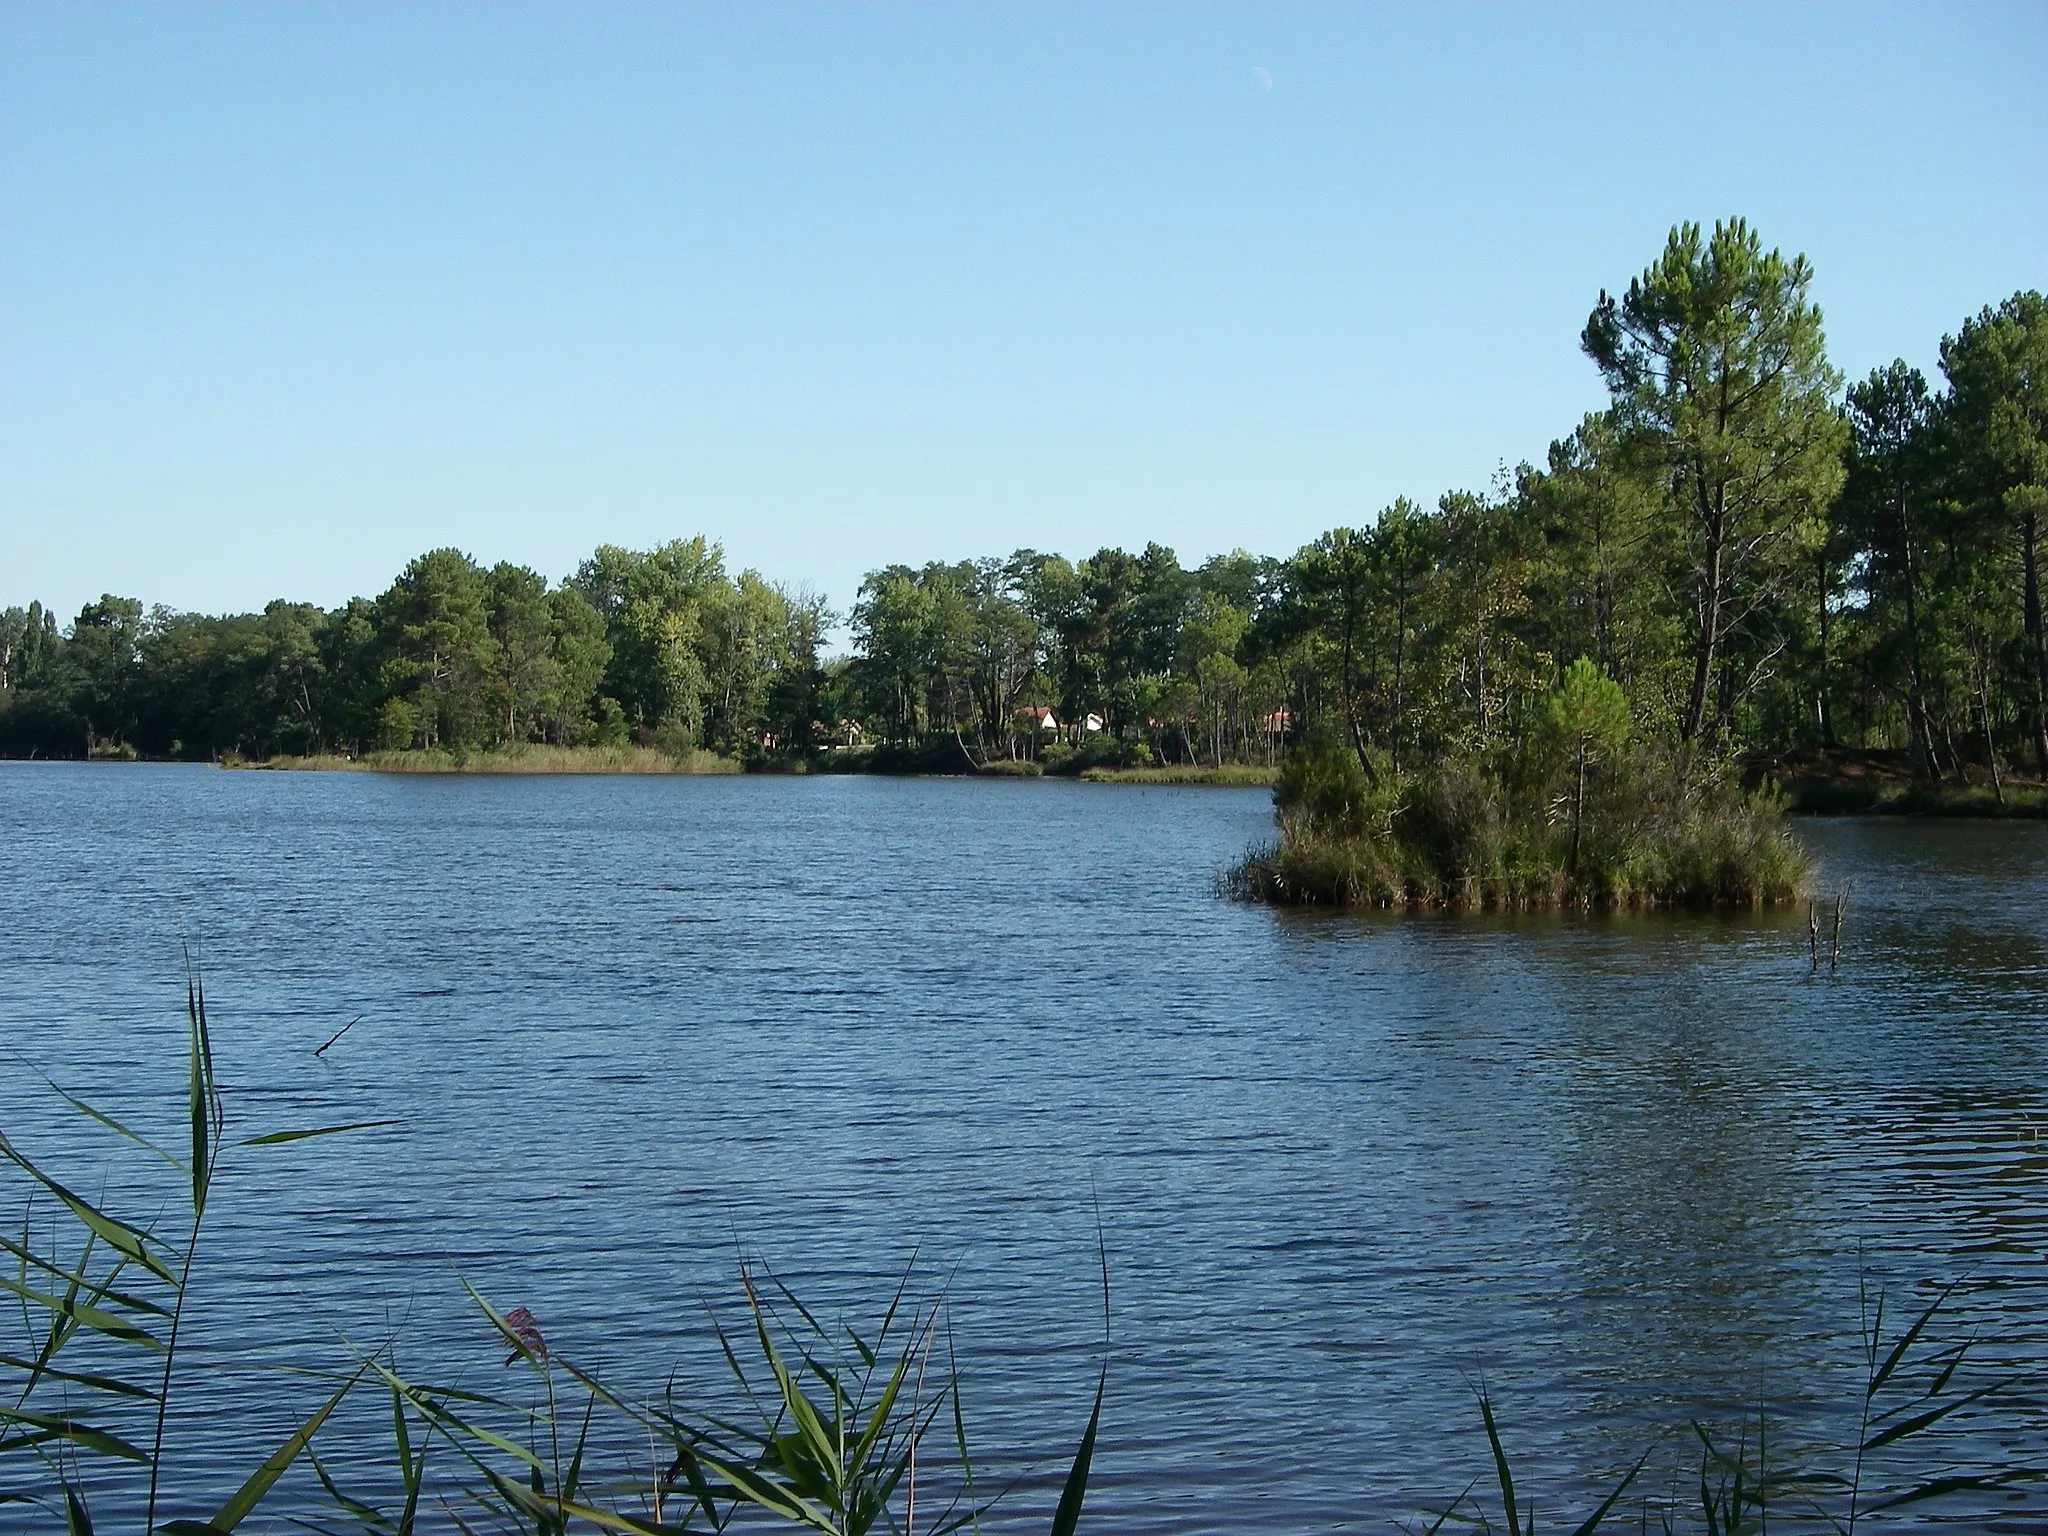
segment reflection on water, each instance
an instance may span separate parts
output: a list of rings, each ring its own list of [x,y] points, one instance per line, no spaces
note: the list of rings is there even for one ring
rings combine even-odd
[[[1793,1424],[1820,1427],[1856,1393],[1858,1281],[1905,1296],[1960,1278],[1954,1324],[2046,1358],[2048,827],[1816,822],[1800,828],[1849,902],[1841,972],[1809,972],[1804,916],[1585,920],[1287,916],[1216,901],[1209,876],[1266,830],[1266,797],[1248,792],[879,780],[426,780],[0,765],[0,1034],[33,1065],[155,1125],[174,1125],[180,941],[197,941],[217,1000],[232,1112],[251,1128],[396,1116],[404,1127],[248,1161],[227,1188],[202,1336],[215,1356],[255,1364],[305,1336],[402,1330],[409,1357],[489,1381],[497,1360],[458,1306],[458,1273],[537,1311],[555,1342],[643,1377],[713,1369],[695,1298],[728,1294],[736,1235],[831,1304],[880,1298],[915,1246],[952,1280],[978,1443],[996,1465],[1057,1459],[1085,1416],[1098,1325],[1093,1256],[1098,1208],[1116,1277],[1111,1398],[1090,1512],[1115,1531],[1383,1529],[1485,1470],[1470,1387],[1494,1390],[1533,1485],[1561,1492],[1629,1459],[1654,1425],[1767,1401]],[[108,1155],[17,1071],[0,1078],[6,1126],[90,1172]],[[192,1443],[225,1480],[243,1445]],[[356,1013],[365,1021],[320,1061],[310,1051]]]

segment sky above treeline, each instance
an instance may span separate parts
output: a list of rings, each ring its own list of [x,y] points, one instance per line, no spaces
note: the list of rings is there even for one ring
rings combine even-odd
[[[1810,255],[1835,361],[1852,377],[1901,354],[1933,374],[1939,337],[1984,304],[2048,282],[2048,15],[2041,4],[1628,6],[335,4],[20,4],[0,5],[0,605],[40,599],[68,615],[104,590],[208,612],[377,592],[412,554],[444,544],[563,576],[600,541],[640,547],[701,531],[771,578],[810,584],[843,611],[867,568],[1000,552],[1171,544],[1188,564],[1235,546],[1278,555],[1404,495],[1426,502],[1542,453],[1603,397],[1576,339],[1600,288],[1625,288],[1678,220],[1746,214],[1770,243]]]

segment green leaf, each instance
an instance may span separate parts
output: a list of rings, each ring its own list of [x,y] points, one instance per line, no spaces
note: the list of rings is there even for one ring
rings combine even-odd
[[[146,1234],[106,1215],[35,1165],[0,1134],[0,1156],[12,1162],[61,1201],[86,1228],[130,1260],[139,1264],[162,1280],[175,1286],[177,1282],[169,1268],[148,1251]]]
[[[403,1124],[402,1120],[382,1120],[324,1127],[275,1132],[242,1140],[238,1145],[252,1147],[276,1145],[303,1140],[337,1135],[360,1130],[388,1127]]]
[[[2011,1382],[2000,1382],[1977,1390],[1937,1407],[1892,1424],[1869,1438],[1861,1448],[1866,1452],[1875,1450],[1927,1428],[1952,1414],[2010,1386]]]
[[[126,1261],[122,1261],[95,1281],[85,1273],[83,1258],[78,1269],[69,1270],[0,1235],[0,1250],[12,1254],[24,1263],[65,1282],[70,1289],[88,1291],[96,1301],[110,1301],[129,1309],[168,1318],[171,1310],[141,1297],[112,1289],[112,1282]]]
[[[149,1462],[148,1454],[116,1435],[79,1422],[66,1416],[41,1414],[25,1409],[0,1406],[0,1422],[15,1423],[42,1432],[39,1438],[63,1440],[98,1454],[145,1464]]]
[[[827,1515],[802,1497],[763,1477],[753,1470],[699,1450],[694,1457],[750,1501],[761,1507],[822,1532],[832,1533],[836,1529]]]
[[[113,1314],[90,1305],[48,1295],[31,1289],[1,1274],[0,1288],[76,1321],[97,1332],[151,1349],[162,1349],[162,1343],[145,1330]]]
[[[88,1103],[67,1092],[45,1075],[43,1080],[57,1096],[82,1114],[113,1131],[160,1158],[181,1173],[185,1171],[185,1166],[171,1154],[134,1130]]]
[[[1518,1536],[1521,1528],[1518,1522],[1516,1499],[1512,1475],[1488,1396],[1482,1389],[1478,1397],[1483,1423],[1494,1461],[1506,1520],[1510,1532]]]
[[[827,1432],[815,1408],[796,1384],[769,1337],[764,1312],[749,1285],[747,1291],[752,1307],[760,1346],[775,1378],[785,1406],[795,1421],[800,1435],[823,1471],[830,1477],[835,1496],[839,1490],[842,1473],[834,1440]]]
[[[1057,1505],[1051,1528],[1051,1536],[1073,1536],[1081,1513],[1098,1433],[1099,1419],[1106,1389],[1107,1365],[1106,1361],[1099,1379],[1092,1412]]]
[[[35,1377],[44,1377],[107,1393],[154,1401],[157,1394],[152,1390],[113,1378],[95,1374],[70,1372],[0,1352],[0,1365],[21,1371]]]
[[[1894,1373],[1909,1349],[1917,1340],[1953,1290],[1953,1285],[1943,1288],[1898,1341],[1870,1380],[1865,1397],[1874,1397]]]
[[[94,1536],[93,1525],[79,1489],[67,1481],[63,1486],[66,1499],[67,1527],[68,1536]]]
[[[214,1517],[213,1524],[220,1531],[231,1532],[261,1500],[305,1448],[325,1420],[360,1380],[363,1373],[360,1369],[315,1413],[278,1448],[222,1507]]]

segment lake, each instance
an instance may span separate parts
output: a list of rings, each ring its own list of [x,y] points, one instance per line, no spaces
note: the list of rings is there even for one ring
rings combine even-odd
[[[641,1383],[713,1379],[704,1301],[730,1307],[741,1248],[829,1307],[876,1316],[910,1261],[949,1291],[972,1439],[1038,1532],[1088,1410],[1102,1349],[1098,1231],[1112,1272],[1108,1402],[1084,1532],[1384,1531],[1491,1472],[1473,1393],[1492,1392],[1522,1477],[1555,1523],[1670,1425],[1770,1407],[1793,1435],[1854,1429],[1861,1285],[1903,1309],[1959,1281],[1942,1329],[2019,1360],[2048,1360],[2048,826],[1819,820],[1797,828],[1848,899],[1839,973],[1811,973],[1805,915],[1572,919],[1287,915],[1219,900],[1212,877],[1270,827],[1262,791],[873,778],[511,778],[235,773],[190,766],[0,765],[0,1128],[90,1189],[129,1189],[127,1148],[56,1105],[36,1073],[174,1138],[182,1115],[183,946],[202,964],[235,1132],[396,1118],[398,1127],[234,1155],[201,1273],[201,1394],[253,1393],[280,1432],[311,1389],[263,1367],[393,1337],[415,1369],[497,1386],[503,1361],[460,1284],[534,1311],[555,1347]],[[203,1426],[179,1446],[199,1483],[229,1487],[262,1449]],[[336,1425],[335,1456],[377,1427],[373,1415]],[[1985,1427],[1972,1451],[2019,1455]]]

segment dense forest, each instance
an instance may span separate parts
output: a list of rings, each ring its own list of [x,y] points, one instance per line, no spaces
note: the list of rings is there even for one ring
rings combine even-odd
[[[640,553],[604,546],[557,586],[532,570],[439,548],[412,561],[384,593],[330,610],[281,600],[254,614],[209,617],[107,595],[64,624],[37,603],[0,613],[0,752],[15,756],[135,755],[198,758],[428,749],[470,751],[528,742],[704,748],[751,761],[798,758],[855,744],[912,762],[1270,763],[1309,733],[1344,745],[1369,783],[1487,752],[1538,729],[1577,661],[1624,700],[1629,730],[1685,761],[1839,747],[1891,749],[1928,781],[2019,770],[2048,778],[2048,658],[2039,569],[2048,504],[2048,299],[2024,291],[1967,318],[1941,344],[1938,382],[1898,361],[1848,386],[1829,363],[1806,260],[1782,256],[1739,219],[1708,230],[1686,224],[1624,293],[1599,295],[1579,342],[1609,388],[1609,404],[1494,487],[1394,505],[1280,559],[1235,551],[1187,569],[1170,548],[1104,549],[1078,561],[1036,552],[873,570],[850,614],[834,615],[811,593],[726,568],[718,545],[694,537]],[[826,658],[821,641],[844,619],[854,654]]]

